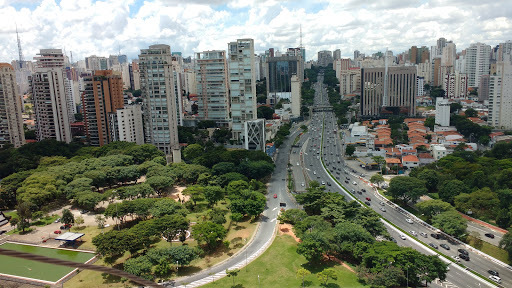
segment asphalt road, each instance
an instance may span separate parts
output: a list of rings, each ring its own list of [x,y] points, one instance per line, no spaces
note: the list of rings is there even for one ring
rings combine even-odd
[[[248,263],[262,252],[272,239],[276,226],[278,213],[280,209],[280,203],[286,203],[286,208],[297,208],[295,202],[286,189],[287,165],[289,158],[291,145],[298,134],[298,128],[294,127],[291,134],[279,149],[275,163],[276,166],[268,185],[267,206],[262,214],[259,227],[254,237],[244,250],[223,262],[214,266],[209,269],[203,270],[193,275],[177,279],[175,286],[182,287],[197,287],[205,284],[211,281],[225,275],[225,270],[243,266]],[[275,193],[278,198],[273,198]]]
[[[336,122],[332,112],[317,112],[313,116],[309,131],[305,136],[310,140],[305,148],[304,161],[304,168],[311,179],[326,183],[326,191],[342,193],[348,200],[353,197],[336,184],[327,172],[321,162],[323,160],[327,168],[336,179],[358,199],[369,204],[369,208],[373,209],[392,223],[406,231],[414,231],[419,234],[417,239],[426,244],[432,243],[438,246],[438,250],[449,257],[458,255],[457,249],[463,247],[459,244],[433,238],[429,235],[435,232],[415,221],[411,224],[406,221],[406,216],[391,203],[382,203],[374,192],[361,178],[346,167],[342,157],[340,140],[333,127]],[[487,271],[492,269],[499,272],[504,287],[512,287],[512,270],[494,262],[482,255],[469,250],[470,261],[461,260],[464,265],[486,277],[490,275]],[[459,287],[474,287],[489,286],[489,282],[474,278],[466,272],[462,272],[458,269],[451,269],[448,274],[448,280]],[[315,105],[328,105],[324,95],[325,91],[321,85],[317,83]],[[410,241],[395,237],[399,245],[410,245]],[[417,244],[414,248],[422,252],[429,248]],[[439,247],[440,244],[447,244],[450,250]],[[426,237],[419,236],[420,231],[425,233]],[[367,192],[360,192],[363,188]],[[320,78],[318,83],[323,82]]]

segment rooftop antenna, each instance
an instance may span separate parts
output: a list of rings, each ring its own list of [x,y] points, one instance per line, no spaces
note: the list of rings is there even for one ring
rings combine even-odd
[[[72,50],[71,52],[70,50],[70,57],[71,67],[73,63],[73,61]]]
[[[298,47],[303,48],[302,39],[302,28],[301,27],[302,27],[300,23],[300,45],[300,46]]]
[[[17,28],[17,24],[16,22],[16,27],[17,41],[19,56],[19,68],[23,68],[24,59],[22,51],[21,44]]]
[[[383,88],[384,90],[382,102],[382,106],[384,107],[388,106],[388,48],[386,48],[385,57],[385,69],[384,82],[384,86]]]

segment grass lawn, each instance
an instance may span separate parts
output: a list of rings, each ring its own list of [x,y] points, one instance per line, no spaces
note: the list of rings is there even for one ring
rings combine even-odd
[[[508,252],[505,250],[491,244],[484,241],[481,241],[481,247],[477,245],[475,245],[476,239],[472,236],[467,236],[468,244],[493,257],[504,262],[505,263],[509,263],[508,256]]]
[[[0,255],[0,273],[25,277],[55,282],[73,270],[75,269],[64,266],[48,264],[36,261],[13,257]],[[1,248],[30,253],[60,259],[82,263],[84,263],[94,257],[94,254],[81,252],[32,246],[9,243],[6,243],[0,246]]]
[[[85,235],[81,238],[82,242],[82,243],[78,249],[91,250],[96,250],[95,246],[92,243],[92,238],[101,233],[102,230],[105,233],[113,229],[114,226],[112,226],[102,229],[99,229],[96,224],[95,226],[83,226],[79,227],[73,226],[70,232],[77,233],[84,233]]]
[[[356,274],[337,263],[333,262],[327,262],[316,265],[309,265],[304,257],[296,253],[297,243],[290,235],[283,235],[275,237],[276,239],[265,253],[240,271],[234,281],[237,288],[276,287],[302,287],[301,279],[296,278],[296,270],[302,267],[313,273],[305,278],[306,287],[320,287],[320,283],[315,274],[326,268],[335,268],[338,280],[329,280],[327,287],[365,287],[363,284],[359,283]],[[233,278],[226,277],[201,287],[209,288],[222,287],[232,287]]]
[[[82,270],[80,273],[68,281],[64,283],[64,287],[69,288],[94,288],[127,287],[131,287],[130,282],[126,282],[127,286],[121,282],[121,277],[115,276],[105,273],[89,270]],[[98,265],[110,267],[111,266],[107,265],[100,259],[93,264]],[[125,256],[118,260],[118,262],[122,261],[123,263],[128,257],[129,253],[126,253]],[[122,265],[114,265],[114,268],[122,269]]]

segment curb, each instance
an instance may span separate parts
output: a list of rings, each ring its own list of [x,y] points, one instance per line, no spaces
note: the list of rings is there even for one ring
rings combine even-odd
[[[480,225],[488,228],[505,234],[509,232],[508,230],[498,227],[495,226],[486,222],[473,218],[458,211],[457,211],[463,218],[467,219],[467,220]]]

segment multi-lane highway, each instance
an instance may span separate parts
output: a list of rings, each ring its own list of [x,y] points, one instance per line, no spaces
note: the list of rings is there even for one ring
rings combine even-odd
[[[353,196],[388,220],[405,231],[410,235],[416,234],[416,239],[424,243],[424,245],[417,243],[401,232],[390,229],[390,233],[400,246],[410,246],[419,251],[434,253],[438,251],[449,257],[455,257],[459,255],[458,249],[465,249],[469,251],[469,261],[461,260],[463,265],[487,278],[489,275],[488,270],[494,270],[499,272],[504,287],[512,287],[512,272],[508,267],[495,262],[481,253],[460,244],[442,239],[434,239],[430,234],[437,234],[435,229],[427,227],[424,223],[413,217],[408,216],[407,212],[403,210],[379,195],[355,173],[345,165],[342,155],[343,147],[340,139],[335,117],[332,112],[314,112],[307,132],[302,137],[303,146],[295,149],[299,149],[303,152],[301,162],[309,179],[316,180],[322,184],[325,183],[326,191],[342,193],[349,201]],[[458,287],[485,287],[493,284],[479,278],[455,265],[450,265],[451,268],[446,279]],[[316,84],[315,106],[329,106],[324,88],[321,73]],[[433,250],[425,246],[431,243],[438,248]],[[339,186],[334,180],[335,178],[345,189]],[[440,244],[445,244],[448,249],[442,248]]]

